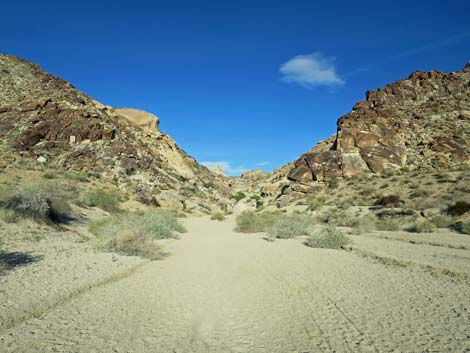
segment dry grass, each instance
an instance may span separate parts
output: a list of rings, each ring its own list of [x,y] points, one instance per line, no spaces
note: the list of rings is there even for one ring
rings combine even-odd
[[[225,213],[221,211],[213,211],[211,215],[211,220],[214,220],[221,221],[225,220]]]
[[[89,226],[90,231],[97,235],[100,242],[99,248],[109,251],[114,251],[128,255],[137,255],[154,260],[161,257],[161,252],[156,240],[171,238],[177,238],[178,234],[186,231],[184,227],[180,224],[175,214],[161,210],[154,210],[140,213],[128,213],[117,216],[112,216],[99,221],[92,222]]]

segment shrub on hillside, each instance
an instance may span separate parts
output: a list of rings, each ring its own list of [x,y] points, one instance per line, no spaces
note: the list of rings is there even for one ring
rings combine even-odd
[[[453,216],[459,216],[464,214],[470,211],[470,203],[469,203],[465,201],[458,201],[453,205],[449,206],[448,211],[447,209],[448,214],[452,215]]]
[[[320,209],[326,202],[325,198],[319,197],[312,197],[307,200],[307,210],[312,211],[314,211]]]
[[[382,207],[398,207],[403,202],[398,195],[389,195],[380,198],[376,201],[376,205]]]
[[[350,239],[341,232],[340,230],[333,226],[329,226],[322,230],[317,234],[311,234],[309,238],[304,242],[305,245],[314,248],[318,248],[339,249],[351,243]]]
[[[121,201],[120,195],[115,191],[103,189],[95,189],[95,190],[88,192],[85,196],[82,201],[83,204],[90,207],[97,207],[109,212],[116,212],[120,210],[119,205]]]
[[[243,199],[246,198],[246,194],[242,192],[239,192],[235,194],[230,197],[235,200],[237,201],[235,202],[238,202]]]

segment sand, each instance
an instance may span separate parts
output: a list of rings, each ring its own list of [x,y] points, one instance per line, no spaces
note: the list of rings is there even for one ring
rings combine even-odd
[[[283,352],[470,352],[470,286],[465,277],[453,276],[453,272],[468,273],[468,250],[410,243],[407,239],[388,240],[373,236],[351,237],[355,242],[354,251],[343,251],[307,248],[299,239],[264,241],[261,236],[233,233],[234,221],[217,222],[202,217],[184,220],[189,231],[181,239],[169,243],[165,249],[172,254],[163,260],[146,264],[121,279],[97,286],[58,305],[37,318],[30,318],[0,332],[0,352]],[[380,255],[393,257],[399,260],[406,257],[406,264],[400,265],[377,261]],[[451,272],[426,270],[425,264],[442,268],[450,267]],[[378,248],[383,252],[376,257],[360,255],[361,250],[373,254]],[[425,256],[431,247],[437,255]],[[457,243],[467,243],[465,238],[458,238]]]

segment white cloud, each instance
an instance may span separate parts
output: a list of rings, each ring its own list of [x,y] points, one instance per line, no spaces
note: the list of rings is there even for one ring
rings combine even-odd
[[[281,65],[280,71],[283,75],[283,80],[287,82],[293,82],[301,85],[307,88],[323,85],[330,86],[343,84],[346,82],[337,75],[334,63],[334,58],[325,56],[320,52],[316,52],[308,55],[298,55]]]
[[[199,163],[203,165],[210,169],[217,166],[221,168],[224,172],[226,175],[235,176],[240,175],[244,172],[248,170],[248,169],[242,166],[237,166],[235,167],[230,164],[230,162],[224,161],[204,161]]]
[[[271,163],[268,161],[264,161],[262,162],[256,163],[256,167],[257,166],[261,167],[269,165]]]

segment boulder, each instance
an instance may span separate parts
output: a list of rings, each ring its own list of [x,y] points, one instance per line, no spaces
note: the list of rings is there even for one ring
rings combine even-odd
[[[111,110],[111,112],[119,116],[123,117],[130,122],[132,126],[142,129],[146,133],[150,133],[159,134],[160,132],[158,129],[159,121],[158,117],[150,113],[141,110],[129,108],[116,108]]]

